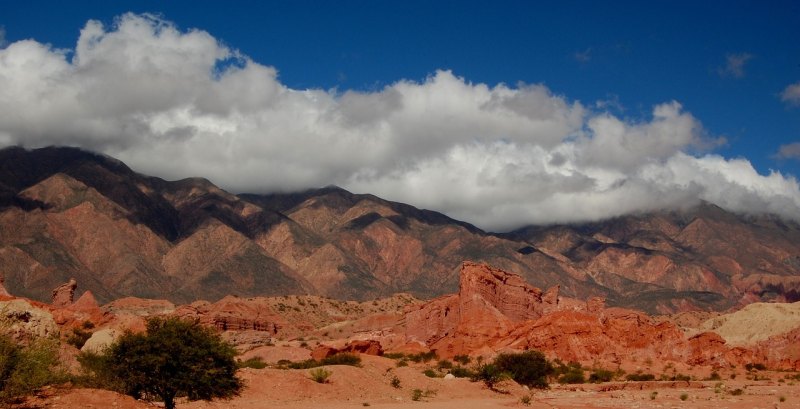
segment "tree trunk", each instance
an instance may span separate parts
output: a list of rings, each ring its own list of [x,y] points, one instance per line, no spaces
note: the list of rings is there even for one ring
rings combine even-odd
[[[167,396],[162,396],[164,403],[165,409],[175,409],[175,406],[174,395],[169,395]]]

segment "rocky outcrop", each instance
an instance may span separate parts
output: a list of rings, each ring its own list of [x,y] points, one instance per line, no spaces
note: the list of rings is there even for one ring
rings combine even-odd
[[[69,280],[69,282],[63,284],[52,291],[52,298],[51,305],[58,307],[65,307],[72,304],[74,300],[74,293],[77,287],[77,282],[74,278]]]
[[[311,353],[312,359],[321,360],[339,353],[357,353],[369,355],[382,356],[384,352],[381,343],[375,340],[353,340],[348,343],[342,348],[338,348],[325,345],[321,345],[315,348]]]
[[[415,306],[408,310],[405,317],[405,327],[406,337],[409,342],[421,342],[437,351],[443,356],[451,356],[475,350],[507,334],[522,322],[534,320],[559,309],[559,287],[554,287],[544,293],[539,289],[528,284],[519,276],[481,263],[465,262],[461,265],[459,293],[455,295],[442,297],[421,306]]]
[[[728,345],[723,337],[713,332],[701,332],[689,337],[675,324],[666,320],[656,320],[641,312],[622,308],[606,308],[604,297],[594,297],[585,302],[557,297],[557,288],[544,293],[524,283],[519,276],[484,265],[466,262],[461,268],[461,287],[458,294],[439,298],[422,305],[409,308],[403,324],[407,343],[416,343],[436,351],[439,356],[450,357],[460,354],[492,355],[495,351],[536,349],[563,361],[602,362],[617,364],[651,360],[681,362],[690,365],[724,367],[754,362],[768,363],[774,368],[791,369],[800,364],[796,345],[800,345],[800,329],[772,338],[756,347],[744,348]],[[774,307],[785,311],[788,307],[783,305]]]
[[[58,328],[50,312],[42,308],[35,307],[27,301],[20,299],[16,299],[8,301],[0,301],[0,327],[15,340],[23,342],[28,342],[34,339],[39,338],[51,337],[58,334]]]
[[[274,312],[266,302],[259,302],[259,298],[251,299],[244,299],[233,296],[228,296],[215,303],[200,301],[177,308],[172,315],[188,319],[196,319],[202,324],[213,327],[221,331],[241,331],[248,330],[265,332],[271,335],[276,335],[280,332],[285,332],[292,326],[279,315]]]

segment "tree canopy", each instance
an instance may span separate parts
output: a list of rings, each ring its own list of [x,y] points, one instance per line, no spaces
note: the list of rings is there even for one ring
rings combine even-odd
[[[164,403],[166,409],[174,409],[176,397],[185,396],[190,400],[210,400],[216,398],[230,398],[239,394],[243,383],[236,375],[237,366],[235,360],[236,351],[211,329],[203,327],[196,323],[175,318],[153,318],[148,320],[146,333],[135,333],[127,332],[111,345],[106,356],[109,372],[120,380],[125,392],[133,397],[151,400],[158,396]]]

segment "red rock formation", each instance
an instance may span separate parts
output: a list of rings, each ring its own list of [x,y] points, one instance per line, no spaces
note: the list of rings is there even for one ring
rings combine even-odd
[[[354,340],[345,345],[343,348],[336,348],[331,346],[321,345],[315,348],[311,353],[312,359],[318,360],[318,361],[339,353],[359,353],[369,355],[382,356],[384,352],[381,343],[375,340]]]
[[[228,296],[213,304],[205,301],[200,301],[177,308],[172,314],[186,319],[198,319],[202,324],[214,327],[222,331],[233,330],[231,331],[247,330],[262,331],[274,335],[292,326],[272,310],[267,303],[259,302],[259,298],[245,299],[233,296]]]
[[[439,298],[421,306],[414,306],[407,311],[404,323],[407,343],[417,342],[434,350],[441,356],[449,357],[459,354],[483,354],[491,351],[536,349],[565,361],[593,362],[598,360],[615,363],[650,360],[675,361],[693,365],[705,365],[719,367],[755,362],[766,362],[774,368],[791,369],[800,365],[800,330],[772,338],[755,349],[731,348],[719,335],[712,333],[701,333],[688,339],[676,325],[667,321],[658,322],[642,312],[618,308],[605,308],[603,297],[594,297],[584,304],[571,299],[559,300],[554,289],[549,290],[544,297],[540,291],[525,284],[518,276],[483,265],[464,262],[461,272],[461,286],[459,294]],[[560,301],[553,306],[553,299]]]
[[[52,295],[52,300],[51,304],[56,307],[65,307],[72,304],[75,290],[77,287],[77,281],[74,279],[70,279],[69,282],[65,283],[53,290]]]

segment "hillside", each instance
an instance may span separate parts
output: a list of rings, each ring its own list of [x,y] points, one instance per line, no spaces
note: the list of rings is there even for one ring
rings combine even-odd
[[[518,274],[540,289],[559,285],[562,295],[579,298],[606,297],[609,304],[665,313],[690,310],[721,310],[758,301],[800,301],[800,225],[772,217],[735,215],[707,202],[688,210],[635,215],[579,226],[534,226],[496,235],[442,214],[333,187],[286,194],[232,194],[201,178],[168,181],[139,174],[115,159],[71,148],[0,149],[0,277],[9,293],[49,302],[51,289],[75,277],[82,290],[91,290],[101,303],[128,296],[167,299],[178,304],[200,299],[215,301],[232,294],[244,297],[298,294],[309,294],[344,299],[368,300],[405,291],[423,299],[454,292],[458,286],[458,268],[463,260],[481,261]]]

